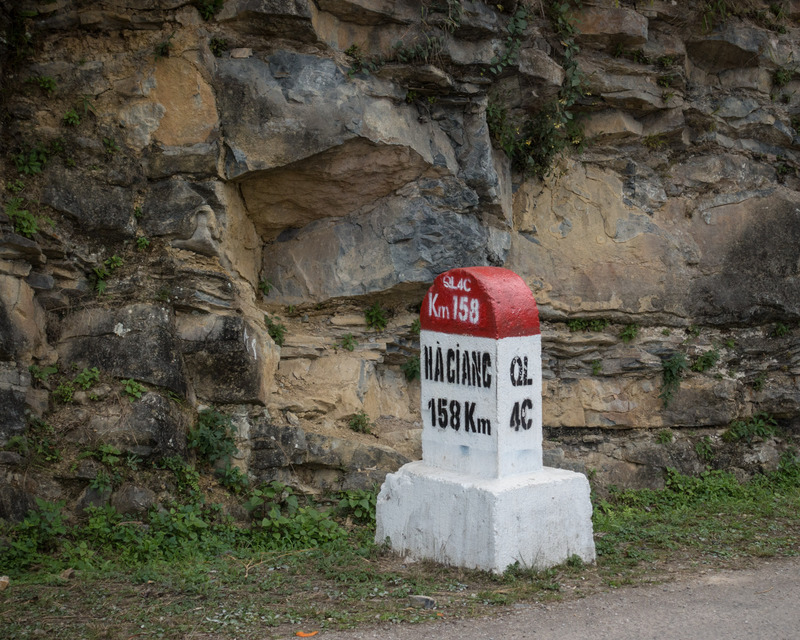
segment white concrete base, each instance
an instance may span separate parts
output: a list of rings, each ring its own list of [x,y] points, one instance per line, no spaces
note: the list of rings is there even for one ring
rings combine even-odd
[[[393,551],[419,559],[429,559],[445,564],[500,573],[517,561],[524,568],[544,569],[557,565],[576,554],[585,562],[595,561],[589,483],[583,474],[548,467],[528,474],[497,479],[480,479],[430,466],[419,460],[405,465],[397,472],[387,476],[377,500],[376,542],[380,544],[388,538]]]

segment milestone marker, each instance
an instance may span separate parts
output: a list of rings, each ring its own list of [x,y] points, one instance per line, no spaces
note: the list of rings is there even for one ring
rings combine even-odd
[[[405,465],[397,473],[388,475],[378,497],[376,541],[382,543],[387,537],[396,551],[453,565],[501,572],[516,561],[527,567],[548,568],[576,554],[588,563],[595,559],[588,482],[582,474],[544,467],[542,463],[541,344],[538,311],[531,291],[520,277],[508,270],[491,266],[454,269],[439,276],[423,300],[420,319],[422,443],[424,460]]]

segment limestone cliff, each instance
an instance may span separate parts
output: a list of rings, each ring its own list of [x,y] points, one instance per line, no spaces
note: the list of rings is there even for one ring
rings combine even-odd
[[[25,0],[3,3],[0,251],[0,516],[19,514],[34,496],[86,498],[88,471],[64,464],[57,474],[29,465],[43,425],[74,456],[103,443],[150,461],[186,454],[186,431],[200,409],[212,407],[232,416],[239,432],[237,465],[255,480],[287,479],[318,487],[365,487],[419,453],[416,313],[423,293],[438,273],[462,265],[500,265],[518,272],[533,290],[543,318],[545,463],[596,472],[604,482],[657,484],[667,465],[694,472],[709,464],[750,472],[771,466],[795,432],[800,404],[797,321],[800,314],[800,100],[796,75],[800,2],[544,1],[396,0]],[[732,421],[771,414],[784,430],[757,446],[727,446],[719,437]],[[349,428],[364,411],[371,424],[369,435]]]

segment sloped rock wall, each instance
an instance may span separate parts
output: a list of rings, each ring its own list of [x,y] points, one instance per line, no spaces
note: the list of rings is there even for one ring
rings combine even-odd
[[[436,275],[454,266],[499,265],[514,269],[533,288],[543,319],[544,425],[551,430],[547,463],[594,471],[599,482],[657,485],[666,465],[693,472],[715,461],[700,458],[694,445],[708,437],[718,462],[748,473],[771,466],[796,432],[800,394],[797,383],[798,274],[800,254],[797,58],[800,3],[731,2],[727,20],[708,15],[702,2],[587,2],[571,11],[585,93],[571,108],[584,131],[583,152],[565,152],[543,178],[513,169],[491,126],[500,110],[522,121],[542,112],[574,78],[549,14],[552,2],[422,2],[403,2],[229,0],[206,22],[195,4],[180,0],[105,0],[99,2],[27,0],[2,7],[3,154],[0,158],[4,211],[0,213],[0,444],[5,446],[6,511],[18,513],[38,489],[18,481],[20,438],[34,439],[32,418],[47,420],[64,440],[91,447],[104,441],[152,460],[186,453],[185,432],[198,408],[213,406],[234,416],[240,431],[238,465],[256,479],[286,479],[326,487],[362,487],[420,453],[415,317],[422,295]],[[718,438],[730,421],[767,411],[783,426],[783,439],[764,442],[752,456],[735,452]],[[677,352],[690,364],[713,352],[712,365],[688,370],[665,407],[662,363]],[[66,392],[82,372],[97,369],[104,391]],[[44,482],[40,493],[56,499],[81,478]],[[367,326],[363,310],[378,305],[387,318],[382,332]],[[347,423],[363,410],[372,423],[370,434],[354,434]],[[148,392],[130,413],[125,385],[132,380]],[[667,428],[679,435],[668,451],[654,436]],[[526,12],[524,31],[508,30],[512,14]]]

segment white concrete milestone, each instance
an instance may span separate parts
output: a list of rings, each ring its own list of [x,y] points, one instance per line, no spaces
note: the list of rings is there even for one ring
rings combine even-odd
[[[514,563],[537,570],[553,566],[577,554],[585,563],[595,561],[588,482],[582,474],[542,466],[541,376],[541,340],[536,302],[526,284],[513,272],[492,266],[455,269],[439,276],[427,294],[421,310],[421,404],[423,423],[423,460],[405,465],[397,473],[388,475],[378,497],[376,542],[388,540],[394,550],[414,558],[425,558],[457,566],[501,572]]]

